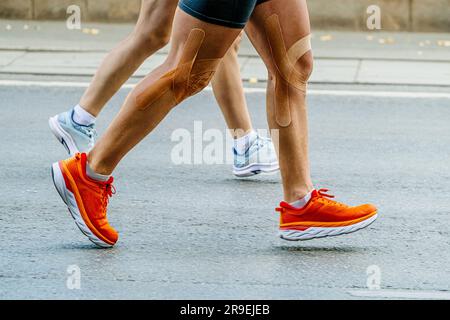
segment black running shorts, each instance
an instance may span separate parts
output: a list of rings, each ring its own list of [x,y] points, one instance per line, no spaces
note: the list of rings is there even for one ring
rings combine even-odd
[[[188,14],[200,20],[210,23],[228,27],[241,29],[244,28],[252,13],[255,7],[260,4],[270,0],[179,0],[179,7]]]

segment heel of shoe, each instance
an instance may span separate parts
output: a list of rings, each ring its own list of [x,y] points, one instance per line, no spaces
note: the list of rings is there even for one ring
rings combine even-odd
[[[53,163],[51,169],[53,182],[56,189],[61,198],[67,206],[67,199],[65,191],[65,183],[63,175],[60,167],[58,162],[54,162],[56,163]]]

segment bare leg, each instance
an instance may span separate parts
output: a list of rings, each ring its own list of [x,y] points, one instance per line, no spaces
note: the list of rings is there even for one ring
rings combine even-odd
[[[188,40],[194,30],[194,36],[203,33],[204,37],[195,58],[191,69],[198,72],[198,83],[190,84],[189,89],[195,85],[199,86],[190,94],[193,94],[206,85],[210,78],[203,82],[202,76],[207,76],[217,69],[215,62],[223,58],[241,30],[222,27],[203,22],[177,9],[175,17],[172,38],[172,46],[166,61],[159,67],[152,72],[136,86],[129,95],[119,113],[88,156],[88,160],[92,169],[98,173],[105,174],[110,174],[125,155],[150,132],[154,129],[173,107],[177,105],[185,97],[166,90],[169,86],[173,88],[173,81],[166,85],[167,79],[174,75],[168,71],[183,70],[188,63],[184,63],[185,49],[190,52]],[[187,75],[180,73],[179,78]],[[201,70],[209,69],[207,73]],[[217,41],[218,37],[222,41]]]
[[[141,6],[139,18],[133,32],[126,38],[104,58],[91,83],[80,100],[80,105],[87,111],[94,116],[98,116],[103,107],[120,88],[132,75],[144,61],[147,58],[168,43],[170,36],[171,28],[173,17],[178,1],[176,0],[143,0]]]
[[[244,94],[240,72],[239,62],[238,61],[238,53],[241,36],[239,36],[236,40],[223,59],[211,83],[213,88],[214,94],[225,118],[228,128],[232,130],[234,138],[238,138],[244,135],[248,132],[253,129]]]
[[[267,90],[267,115],[270,128],[279,130],[279,144],[275,143],[279,153],[279,160],[283,183],[285,201],[292,202],[304,196],[313,189],[310,174],[308,154],[308,128],[306,102],[306,91],[290,88],[288,96],[290,100],[290,115],[291,121],[289,125],[280,125],[275,118],[276,107],[280,102],[280,96],[275,94],[275,90],[277,78],[277,64],[270,49],[276,44],[269,42],[266,27],[267,18],[275,14],[278,15],[285,48],[289,48],[299,40],[310,34],[310,26],[307,8],[305,0],[291,0],[289,1],[270,1],[257,6],[246,28],[246,32],[265,63],[269,71],[269,78]],[[298,58],[295,68],[305,85],[312,70],[312,55],[310,51]],[[286,99],[286,95],[282,95],[281,98]]]
[[[109,100],[132,75],[147,58],[163,47],[169,42],[173,18],[178,0],[143,0],[138,21],[132,33],[122,41],[111,52],[106,55],[79,103],[85,110],[94,116],[98,115]],[[227,53],[212,82],[214,93],[229,128],[233,130],[240,129],[235,131],[235,136],[239,137],[251,130],[252,126],[246,103],[241,81],[238,58],[239,39]]]

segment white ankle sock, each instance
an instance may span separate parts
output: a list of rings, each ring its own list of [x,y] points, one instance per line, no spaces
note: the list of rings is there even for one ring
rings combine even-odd
[[[257,137],[257,133],[253,130],[246,134],[246,135],[236,139],[234,139],[234,148],[238,154],[242,154],[241,155],[245,153],[249,147]]]
[[[90,167],[88,163],[86,163],[86,173],[88,177],[94,180],[105,182],[109,180],[110,176],[97,173]]]
[[[88,126],[95,123],[96,119],[96,118],[84,109],[83,109],[79,104],[74,107],[73,117],[73,121],[81,125]]]
[[[294,202],[290,203],[292,206],[299,209],[303,207],[308,203],[311,198],[312,192],[314,191],[310,191],[309,193],[302,198]]]

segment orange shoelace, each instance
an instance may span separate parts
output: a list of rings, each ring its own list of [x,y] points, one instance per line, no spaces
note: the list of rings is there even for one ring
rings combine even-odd
[[[326,193],[330,190],[328,189],[323,188],[323,189],[316,190],[319,196],[318,200],[332,205],[336,205],[342,207],[348,207],[348,206],[344,204],[334,200],[329,200],[335,198],[335,196]]]
[[[335,198],[335,196],[327,193],[329,190],[330,189],[322,188],[317,190],[316,190],[318,197],[314,198],[321,202],[326,204],[335,205],[339,206],[348,207],[348,206],[344,204],[331,199]],[[274,209],[278,212],[285,212],[285,208],[281,207]]]
[[[336,198],[334,197],[336,196],[332,195],[326,193],[330,190],[328,189],[323,188],[318,190],[317,189],[318,194],[323,197],[332,198]]]
[[[102,187],[102,200],[101,200],[103,212],[104,213],[106,214],[106,210],[109,202],[109,200],[115,193],[116,195],[116,190],[113,184],[113,178],[112,178],[103,186]]]

